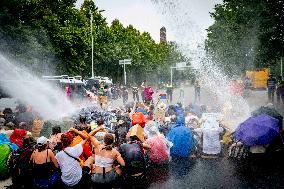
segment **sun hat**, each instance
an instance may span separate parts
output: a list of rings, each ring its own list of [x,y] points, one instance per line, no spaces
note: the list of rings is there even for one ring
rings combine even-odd
[[[135,125],[132,127],[131,128],[127,134],[127,137],[136,136],[138,137],[140,141],[144,142],[145,141],[144,136],[144,132],[143,128],[139,125],[137,125],[139,124]]]

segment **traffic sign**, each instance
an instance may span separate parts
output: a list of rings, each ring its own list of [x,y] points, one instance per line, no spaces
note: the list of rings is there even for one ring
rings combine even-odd
[[[180,63],[176,63],[176,70],[182,71],[185,70],[186,66],[187,67],[186,63],[187,64],[186,62],[178,62]]]
[[[132,60],[130,59],[125,59],[123,60],[119,60],[119,65],[125,65],[123,64],[127,65],[130,65]]]

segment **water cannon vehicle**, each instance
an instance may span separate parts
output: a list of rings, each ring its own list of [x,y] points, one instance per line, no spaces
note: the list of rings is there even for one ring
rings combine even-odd
[[[111,79],[107,77],[96,76],[93,78],[89,78],[86,82],[86,87],[89,91],[90,90],[95,86],[97,88],[99,88],[99,86],[101,82],[105,82],[106,85],[109,86],[113,85],[112,79]]]
[[[74,95],[73,96],[83,97],[86,93],[85,85],[86,87],[85,81],[83,81],[81,76],[77,76],[71,77],[67,75],[62,75],[60,76],[42,76],[43,80],[50,82],[54,84],[60,88],[64,90],[65,88],[70,86],[71,90],[72,91]]]

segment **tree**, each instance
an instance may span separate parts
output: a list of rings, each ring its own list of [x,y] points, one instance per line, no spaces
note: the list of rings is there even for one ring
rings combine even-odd
[[[234,0],[224,0],[223,4],[216,5],[214,12],[210,14],[214,18],[215,22],[208,30],[208,39],[206,42],[207,51],[212,54],[223,69],[230,74],[237,74],[242,73],[246,70],[256,67],[260,67],[275,66],[277,59],[281,56],[283,56],[283,50],[281,50],[281,45],[283,45],[283,36],[280,34],[283,33],[283,14],[280,14],[283,9],[283,1],[264,0],[260,1],[252,0],[248,1]]]

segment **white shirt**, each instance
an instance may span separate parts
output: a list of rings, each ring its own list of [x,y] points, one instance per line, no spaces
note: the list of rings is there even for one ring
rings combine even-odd
[[[69,186],[73,186],[79,183],[82,177],[82,169],[79,162],[73,158],[68,156],[65,152],[61,151],[60,152],[56,154],[56,158],[60,167],[62,174],[61,178],[64,183]],[[69,147],[65,148],[65,151],[72,156],[76,158],[79,158],[83,151],[82,143],[79,143],[73,147]]]

